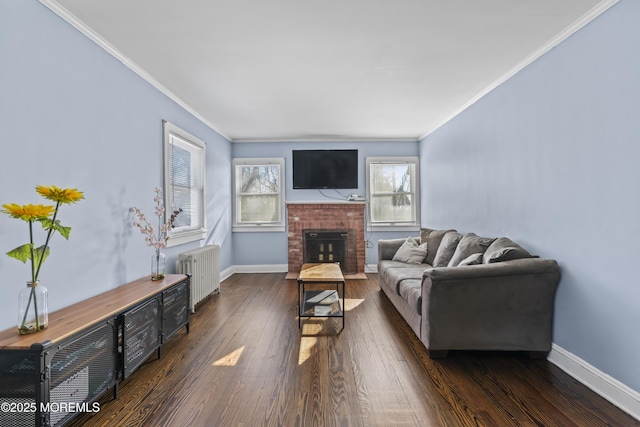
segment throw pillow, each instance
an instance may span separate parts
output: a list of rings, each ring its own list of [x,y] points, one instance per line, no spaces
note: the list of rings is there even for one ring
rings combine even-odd
[[[432,265],[435,267],[443,267],[447,266],[455,251],[457,246],[463,236],[459,233],[454,231],[448,231],[444,236],[436,252],[434,260]]]
[[[421,228],[420,243],[428,243],[428,248],[427,255],[425,261],[429,264],[433,266],[435,257],[442,240],[446,233],[452,231],[457,231],[452,229],[446,230],[438,230],[426,228]]]
[[[519,245],[506,237],[502,237],[497,239],[488,247],[483,256],[483,263],[494,263],[508,260],[534,257]]]
[[[458,266],[462,266],[477,265],[482,264],[483,257],[483,253],[478,252],[480,253],[476,253],[472,254],[463,260],[458,264]]]
[[[427,243],[419,245],[412,237],[408,237],[406,240],[396,252],[396,253],[393,257],[393,261],[399,261],[412,264],[421,264],[424,260],[427,253]]]
[[[469,255],[477,253],[484,253],[496,238],[488,238],[480,237],[473,233],[468,233],[462,237],[448,265],[450,267],[459,265],[461,261],[468,257]]]

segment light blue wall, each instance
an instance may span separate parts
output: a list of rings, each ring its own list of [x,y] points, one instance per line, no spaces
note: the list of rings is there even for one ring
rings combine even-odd
[[[634,389],[640,392],[640,342],[638,333],[640,292],[637,257],[640,252],[640,78],[640,1],[622,0],[598,18],[422,141],[420,150],[423,176],[423,224],[435,227],[451,227],[487,236],[509,236],[540,256],[558,259],[562,269],[562,278],[557,295],[553,342]]]
[[[181,251],[207,243],[222,244],[222,269],[232,265],[232,249],[230,228],[231,144],[211,129],[161,93],[37,1],[17,1],[1,0],[0,5],[0,138],[3,153],[0,159],[0,203],[47,203],[33,191],[36,184],[78,187],[87,198],[76,205],[64,206],[60,213],[61,222],[73,228],[68,242],[56,234],[52,240],[50,257],[44,265],[40,277],[49,290],[51,311],[60,308],[149,274],[152,249],[146,246],[139,232],[130,228],[128,209],[135,204],[153,216],[153,188],[162,185],[162,120],[166,119],[195,135],[207,143],[208,194],[207,201],[209,234],[205,242],[167,249],[169,268]],[[16,296],[29,277],[29,267],[3,254],[0,258],[0,329],[17,326]],[[25,223],[2,214],[0,218],[0,254],[28,241],[28,229]]]
[[[317,200],[322,196],[316,191],[291,190],[291,149],[296,148],[359,148],[363,167],[365,156],[421,155],[423,199],[422,219],[425,226],[452,227],[489,236],[508,235],[539,255],[558,259],[564,272],[557,299],[554,342],[635,389],[640,391],[640,371],[636,356],[640,351],[636,330],[640,320],[636,306],[640,298],[634,254],[640,253],[640,200],[640,119],[640,2],[624,0],[420,143],[378,143],[232,144],[141,79],[36,1],[0,1],[0,120],[4,155],[0,157],[0,203],[40,203],[32,188],[37,184],[77,187],[85,192],[86,200],[61,210],[61,222],[74,228],[69,242],[57,236],[40,278],[49,288],[52,311],[148,274],[150,253],[139,234],[128,227],[128,208],[134,204],[151,213],[153,188],[162,184],[162,119],[167,119],[207,142],[208,195],[207,200],[209,234],[205,242],[167,250],[170,266],[178,252],[204,243],[222,244],[222,269],[238,264],[286,264],[286,233],[231,233],[231,157],[281,156],[287,159],[287,201]],[[28,277],[28,267],[6,256],[0,256],[0,329],[16,326],[16,296]],[[0,218],[0,253],[27,241],[27,226],[2,214]],[[401,233],[374,233],[369,239],[405,236]],[[364,166],[357,193],[364,194]]]
[[[365,183],[366,179],[365,161],[367,157],[404,156],[418,156],[418,142],[385,142],[377,141],[375,142],[304,142],[242,143],[233,144],[232,151],[233,157],[241,158],[260,157],[285,157],[286,201],[335,201],[334,197],[343,200],[350,194],[355,193],[365,197],[366,193]],[[341,190],[339,194],[334,190],[307,190],[293,189],[292,178],[292,153],[293,149],[358,149],[359,167],[358,188],[353,190]],[[235,265],[286,265],[288,253],[287,244],[287,232],[263,232],[255,233],[239,232],[233,234]],[[376,241],[381,238],[400,237],[419,233],[397,232],[381,232],[368,235],[370,243],[368,263],[377,263],[377,252]]]

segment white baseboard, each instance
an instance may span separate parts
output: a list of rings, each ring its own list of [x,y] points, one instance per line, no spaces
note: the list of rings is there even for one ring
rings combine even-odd
[[[234,274],[234,266],[230,267],[221,271],[220,274],[220,281],[222,282],[230,277]]]
[[[235,265],[228,268],[221,272],[221,281],[225,280],[235,273],[277,273],[288,272],[288,265],[284,264],[280,265]],[[365,273],[377,273],[377,264],[365,265]]]
[[[633,417],[640,420],[640,394],[634,390],[573,354],[554,343],[548,357],[549,361],[586,386],[619,408]]]
[[[377,273],[377,264],[366,264],[365,267],[365,273]]]
[[[288,270],[288,265],[284,264],[280,265],[275,264],[271,265],[235,265],[226,270],[233,270],[229,276],[234,273],[286,273]]]

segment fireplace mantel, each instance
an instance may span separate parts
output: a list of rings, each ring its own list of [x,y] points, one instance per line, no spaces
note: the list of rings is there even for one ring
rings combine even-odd
[[[317,230],[334,230],[338,229],[347,230],[354,230],[356,234],[355,245],[347,250],[351,256],[355,256],[357,269],[356,277],[367,278],[364,274],[365,260],[365,235],[364,231],[365,223],[365,202],[361,201],[301,201],[299,202],[286,202],[287,208],[288,234],[288,278],[297,278],[304,257],[303,232],[310,229]]]

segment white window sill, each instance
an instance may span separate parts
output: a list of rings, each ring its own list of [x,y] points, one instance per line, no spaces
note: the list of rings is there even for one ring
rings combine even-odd
[[[281,225],[274,226],[272,225],[259,225],[255,225],[239,226],[232,226],[232,232],[285,232],[285,226]]]
[[[167,247],[179,246],[180,245],[205,239],[207,234],[207,229],[202,229],[200,230],[196,230],[191,232],[187,232],[181,233],[177,235],[171,235],[167,242]]]
[[[366,230],[374,232],[379,231],[399,231],[420,232],[420,225],[414,225],[400,224],[396,225],[388,224],[383,225],[368,225]]]

